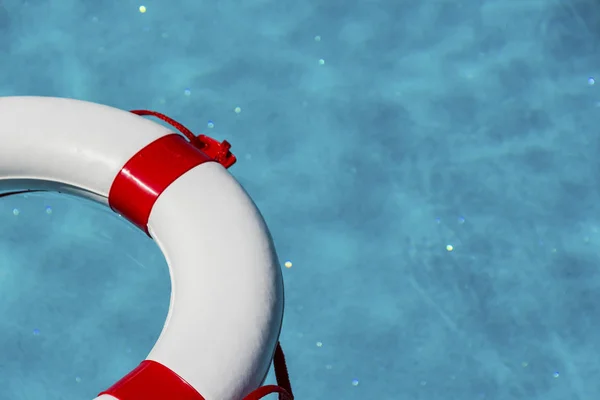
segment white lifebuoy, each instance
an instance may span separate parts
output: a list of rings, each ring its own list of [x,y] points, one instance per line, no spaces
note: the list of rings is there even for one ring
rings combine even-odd
[[[227,146],[204,136],[184,138],[159,124],[132,113],[97,104],[69,99],[37,97],[0,97],[0,190],[49,190],[76,195],[106,205],[146,232],[160,246],[169,266],[172,286],[169,313],[159,338],[145,361],[131,373],[100,394],[97,400],[226,400],[257,399],[269,393],[279,392],[281,399],[293,398],[289,388],[260,389],[274,356],[282,357],[278,343],[284,309],[282,275],[270,234],[259,211],[244,190],[225,168],[235,161]]]

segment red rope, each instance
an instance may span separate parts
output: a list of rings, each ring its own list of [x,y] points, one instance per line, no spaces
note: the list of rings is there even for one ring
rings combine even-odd
[[[270,394],[278,393],[278,400],[292,400],[294,399],[284,354],[279,341],[278,343],[275,352],[273,361],[277,384],[278,385],[269,385],[258,388],[242,400],[259,400]]]
[[[147,110],[132,110],[131,113],[141,116],[153,116],[165,122],[175,128],[187,138],[193,146],[197,148],[221,164],[226,168],[228,168],[236,162],[236,158],[230,151],[231,145],[226,141],[220,142],[205,135],[199,135],[197,136],[182,124],[167,116],[158,112]]]
[[[284,353],[281,346],[278,341],[274,357],[274,368],[276,376],[276,380],[279,386],[286,389],[285,390],[289,393],[289,397],[293,399],[293,395],[288,371]],[[280,400],[286,400],[280,397]]]

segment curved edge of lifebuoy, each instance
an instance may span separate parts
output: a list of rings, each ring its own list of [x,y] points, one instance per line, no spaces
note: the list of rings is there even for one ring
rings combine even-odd
[[[171,275],[173,291],[169,316],[160,337],[147,359],[158,361],[172,369],[209,399],[241,398],[263,383],[281,330],[284,303],[283,278],[273,242],[262,216],[250,198],[239,184],[223,167],[216,163],[204,163],[187,172],[170,185],[156,201],[148,220],[148,231],[162,250],[168,263],[180,266],[187,275]],[[225,352],[232,355],[232,360],[223,363],[224,369],[200,360],[217,360]],[[198,338],[198,332],[210,332],[211,342],[205,343]],[[204,261],[210,265],[210,280],[204,271],[196,267]],[[187,343],[187,348],[174,348],[174,344],[181,340]],[[210,383],[197,381],[193,377],[197,373]],[[200,253],[197,259],[189,255],[190,250]],[[228,383],[223,387],[212,384],[219,381]],[[189,357],[190,351],[200,356],[194,359]],[[173,209],[186,211],[173,214]],[[180,233],[195,231],[195,235]],[[190,322],[196,316],[197,325]],[[199,222],[215,221],[206,225]],[[223,378],[228,373],[231,378]]]
[[[167,259],[172,281],[172,293],[169,315],[159,339],[146,362],[162,365],[208,399],[239,399],[262,384],[278,341],[283,316],[283,286],[281,272],[270,234],[259,211],[238,182],[220,165],[212,160],[204,160],[171,177],[148,211],[146,227],[126,213],[122,214],[154,238]],[[160,169],[133,173],[126,167],[131,160],[147,157],[147,149],[158,142],[178,142],[165,137],[173,134],[164,127],[120,110],[85,102],[63,99],[22,97],[0,99],[0,190],[7,187],[66,192],[115,207],[109,194],[119,174],[130,174],[139,185],[134,201],[157,182],[152,180],[161,174]],[[157,155],[177,161],[177,156],[163,148]],[[37,118],[26,118],[31,113]]]

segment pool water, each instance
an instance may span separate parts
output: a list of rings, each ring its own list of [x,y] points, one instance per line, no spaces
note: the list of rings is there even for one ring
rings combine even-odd
[[[3,330],[0,341],[5,357],[2,366],[2,382],[12,394],[10,398],[28,399],[38,398],[59,399],[91,398],[137,365],[147,354],[158,337],[168,309],[170,282],[165,260],[155,244],[129,224],[101,206],[64,195],[52,194],[32,194],[5,198],[0,206],[3,217],[0,246]]]
[[[281,338],[297,399],[459,400],[504,399],[585,400],[599,394],[600,193],[598,189],[600,105],[600,6],[593,0],[358,1],[354,0],[151,1],[5,0],[0,5],[0,96],[38,95],[80,98],[125,109],[151,109],[165,113],[194,130],[231,142],[239,161],[231,170],[260,207],[275,237],[286,286],[286,314]],[[105,208],[72,197],[43,193],[0,198],[0,400],[92,399],[145,358],[159,334],[167,312],[170,284],[165,261],[154,242]]]

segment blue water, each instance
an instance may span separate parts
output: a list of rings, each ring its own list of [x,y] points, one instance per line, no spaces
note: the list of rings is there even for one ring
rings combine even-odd
[[[320,0],[92,1],[70,0],[3,0],[0,4],[0,95],[45,95],[80,98],[123,108],[156,109],[194,129],[231,142],[240,162],[231,170],[257,202],[272,230],[282,262],[290,260],[293,267],[284,269],[287,303],[282,340],[298,400],[505,400],[509,399],[580,400],[595,398],[600,394],[600,219],[599,164],[600,80],[600,5],[593,0]],[[169,284],[165,262],[154,243],[104,209],[77,199],[47,194],[14,197],[0,200],[0,400],[91,399],[146,357],[159,333],[168,308]]]

